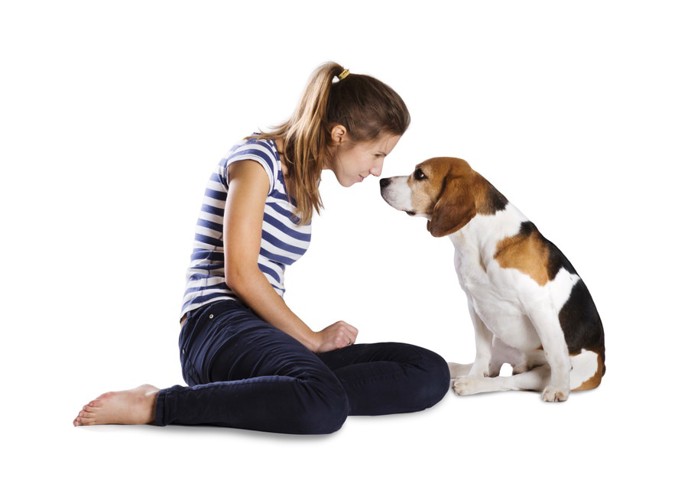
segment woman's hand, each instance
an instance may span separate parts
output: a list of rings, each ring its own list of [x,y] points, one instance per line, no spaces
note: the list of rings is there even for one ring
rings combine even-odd
[[[353,344],[356,340],[359,331],[354,327],[343,321],[339,321],[316,333],[317,337],[320,342],[314,352],[326,352],[346,347]]]

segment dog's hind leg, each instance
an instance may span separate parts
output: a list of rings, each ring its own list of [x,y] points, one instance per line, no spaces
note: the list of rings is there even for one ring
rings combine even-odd
[[[510,376],[488,377],[478,377],[466,376],[457,378],[453,384],[453,390],[460,396],[489,392],[518,390],[525,391],[543,391],[550,379],[550,368],[546,365],[542,365],[525,372]]]
[[[572,365],[571,378],[571,391],[589,390],[598,387],[605,372],[604,362],[602,356],[596,352],[583,349],[579,354],[571,356]]]
[[[512,373],[521,373],[528,370],[528,361],[526,355],[519,350],[506,344],[498,336],[493,336],[492,348],[488,376],[495,377],[500,374],[501,369],[504,364],[509,364],[512,368]]]

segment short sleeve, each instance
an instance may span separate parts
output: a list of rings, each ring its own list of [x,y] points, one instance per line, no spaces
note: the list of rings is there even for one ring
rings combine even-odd
[[[249,160],[255,161],[261,165],[268,175],[270,186],[270,193],[275,189],[275,183],[278,173],[278,165],[277,154],[271,142],[267,140],[257,139],[248,139],[232,148],[226,157],[221,160],[220,164],[221,170],[220,175],[224,184],[228,185],[227,174],[227,167],[231,164],[238,161]]]

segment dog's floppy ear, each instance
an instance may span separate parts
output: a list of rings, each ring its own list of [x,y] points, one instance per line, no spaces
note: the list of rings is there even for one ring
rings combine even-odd
[[[458,230],[464,226],[476,215],[477,211],[475,204],[474,196],[469,187],[470,183],[466,183],[464,179],[455,177],[446,180],[439,199],[435,205],[430,219],[427,224],[427,228],[433,237],[440,237],[445,236]]]

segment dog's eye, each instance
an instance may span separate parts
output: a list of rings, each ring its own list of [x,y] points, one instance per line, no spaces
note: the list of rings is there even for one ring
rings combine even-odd
[[[413,176],[415,180],[419,181],[423,180],[427,178],[426,176],[421,169],[416,169],[414,172]]]

